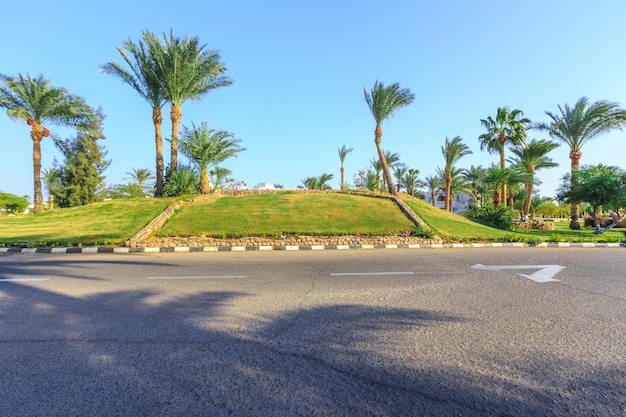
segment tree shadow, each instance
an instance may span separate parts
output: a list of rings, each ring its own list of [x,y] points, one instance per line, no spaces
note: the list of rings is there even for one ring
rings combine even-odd
[[[0,410],[7,416],[313,416],[513,416],[560,415],[564,416],[621,415],[626,408],[626,371],[623,363],[608,363],[602,370],[555,356],[539,358],[516,358],[510,362],[488,357],[488,362],[500,373],[471,371],[450,361],[427,362],[420,357],[420,342],[431,327],[465,325],[465,319],[418,309],[384,308],[361,305],[328,305],[288,311],[279,316],[234,321],[230,310],[251,295],[244,292],[210,291],[163,300],[153,291],[124,291],[72,297],[29,285],[5,283],[0,288],[0,355]],[[553,387],[543,380],[566,375],[565,369],[578,369],[577,379],[568,381],[561,387]]]

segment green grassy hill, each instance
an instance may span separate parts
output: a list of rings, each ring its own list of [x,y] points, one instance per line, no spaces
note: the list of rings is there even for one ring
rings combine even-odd
[[[218,195],[186,205],[176,210],[162,228],[155,232],[155,236],[196,236],[226,238],[250,236],[278,237],[286,235],[316,235],[325,236],[348,235],[371,236],[408,235],[416,233],[416,227],[391,200],[350,194],[330,193],[279,192],[236,196]],[[58,209],[37,215],[13,216],[0,215],[0,247],[17,246],[27,247],[48,246],[120,246],[178,199],[169,198],[107,201],[68,209]],[[434,208],[420,200],[406,196],[405,201],[432,229],[439,236],[448,241],[623,241],[624,235],[618,231],[595,236],[590,228],[581,231],[569,231],[566,221],[555,231],[542,231],[522,233],[495,229],[474,223],[461,216]]]

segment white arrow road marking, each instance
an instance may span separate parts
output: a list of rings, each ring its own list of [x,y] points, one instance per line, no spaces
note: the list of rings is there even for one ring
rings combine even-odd
[[[520,269],[539,269],[534,273],[529,275],[520,273],[518,275],[539,283],[552,282],[556,282],[560,281],[552,277],[566,267],[558,265],[488,265],[476,264],[470,268],[476,269],[496,271]]]

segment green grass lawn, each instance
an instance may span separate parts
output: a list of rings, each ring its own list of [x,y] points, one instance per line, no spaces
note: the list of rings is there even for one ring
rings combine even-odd
[[[540,242],[625,242],[624,229],[614,229],[602,234],[594,234],[594,227],[585,227],[580,231],[570,230],[568,220],[554,222],[555,229],[551,231],[546,230],[518,231],[504,231],[475,223],[458,214],[450,213],[414,198],[406,198],[405,202],[440,236],[447,240],[458,241],[505,241]]]
[[[278,237],[284,235],[389,235],[410,233],[415,230],[414,224],[401,213],[396,205],[390,200],[343,194],[299,193],[285,193],[258,194],[232,197],[220,197],[203,201],[184,207],[170,219],[158,233],[159,236],[196,236],[219,237],[262,236]]]
[[[418,199],[408,197],[404,200],[433,230],[438,235],[446,240],[485,241],[502,240],[511,235],[513,232],[496,229],[473,222],[460,215],[443,210],[432,206]]]
[[[338,193],[279,192],[236,196],[218,196],[190,204],[179,209],[157,233],[160,237],[177,236],[185,237],[198,236],[226,238],[248,236],[279,237],[293,235],[316,235],[325,236],[348,235],[373,236],[405,235],[415,233],[416,227],[391,200]],[[50,246],[118,246],[140,230],[177,199],[158,199],[139,199],[107,201],[74,208],[53,210],[38,215],[0,216],[0,247],[16,246],[27,247]],[[408,197],[404,200],[438,235],[451,242],[494,242],[625,242],[623,228],[596,235],[592,226],[576,231],[569,230],[567,221],[555,222],[555,231],[532,231],[520,232],[499,230],[471,222],[464,217],[435,208],[417,199]]]
[[[122,243],[147,224],[175,200],[171,199],[132,199],[130,200],[115,200],[95,203],[84,206],[49,211],[36,215],[0,216],[0,246],[55,246],[78,245],[118,245]]]

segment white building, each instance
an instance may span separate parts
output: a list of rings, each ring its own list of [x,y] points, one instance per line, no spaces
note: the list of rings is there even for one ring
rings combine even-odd
[[[456,195],[452,201],[452,212],[460,214],[466,213],[471,205],[473,205],[473,200],[471,195],[463,193],[463,194]],[[439,208],[444,209],[445,197],[445,193],[441,192],[437,192],[435,195],[435,207]],[[425,202],[432,205],[431,196],[430,192],[427,192],[424,200]]]
[[[276,189],[273,183],[266,182],[264,183],[259,183],[253,188],[256,190],[274,190]]]

